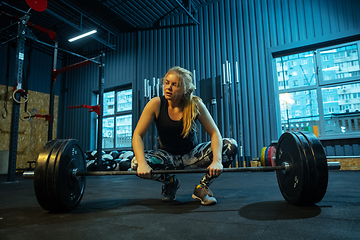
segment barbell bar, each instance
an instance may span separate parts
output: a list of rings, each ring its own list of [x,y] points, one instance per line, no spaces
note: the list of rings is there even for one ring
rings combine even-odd
[[[275,166],[259,167],[223,168],[223,172],[243,172],[247,171],[256,172],[262,172],[275,171],[280,190],[285,200],[291,204],[300,205],[312,205],[322,200],[326,192],[328,181],[328,170],[340,169],[340,163],[336,162],[328,162],[322,145],[318,138],[313,134],[309,132],[297,132],[295,133],[286,133],[282,134],[278,142],[276,152]],[[24,178],[33,178],[35,194],[40,206],[46,210],[55,212],[72,210],[76,208],[80,202],[84,193],[86,182],[86,176],[127,175],[137,175],[136,171],[99,171],[87,172],[84,153],[78,141],[74,139],[60,139],[47,142],[40,152],[33,172],[24,172]],[[183,169],[181,170],[153,170],[152,174],[206,173],[209,169]]]
[[[280,170],[285,171],[289,171],[290,166],[288,163],[284,162],[282,166],[277,166],[255,167],[251,167],[229,168],[224,168],[222,172],[268,172]],[[120,175],[137,175],[137,171],[95,171],[87,172],[81,171],[75,168],[75,169],[70,170],[72,177],[76,179],[83,176],[99,176]],[[180,174],[201,173],[208,173],[208,169],[184,169],[182,170],[151,170],[151,174]],[[341,168],[341,164],[338,162],[327,162],[328,170],[338,170]],[[34,179],[34,171],[26,171],[22,174],[24,179]]]

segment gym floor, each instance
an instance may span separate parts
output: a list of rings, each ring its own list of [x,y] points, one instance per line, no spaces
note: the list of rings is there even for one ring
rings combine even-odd
[[[319,239],[360,239],[360,171],[330,171],[327,191],[323,200],[314,206],[304,207],[290,205],[282,198],[274,172],[250,172],[224,173],[210,186],[219,203],[212,206],[204,206],[190,197],[194,187],[203,174],[183,174],[178,176],[182,184],[177,195],[177,202],[165,203],[160,200],[161,183],[141,179],[135,176],[110,176],[88,177],[83,198],[80,204],[74,211],[58,214],[47,212],[38,205],[33,188],[33,180],[22,179],[21,175],[17,176],[17,182],[6,183],[6,175],[0,175],[0,240],[23,239],[121,239],[216,239]]]

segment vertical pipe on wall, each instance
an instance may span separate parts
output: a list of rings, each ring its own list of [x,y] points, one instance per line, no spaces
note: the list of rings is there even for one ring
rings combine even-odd
[[[256,139],[256,143],[254,143],[253,148],[251,155],[254,156],[257,154],[264,145],[264,127],[262,115],[262,107],[263,98],[261,84],[260,72],[259,63],[263,59],[259,59],[259,43],[258,41],[259,37],[257,34],[257,29],[259,29],[257,18],[255,10],[254,2],[249,2],[248,8],[249,10],[248,21],[254,27],[251,27],[249,33],[250,35],[248,39],[250,40],[249,45],[251,52],[249,51],[250,56],[251,54],[251,60],[249,60],[249,74],[252,79],[252,84],[251,88],[252,94],[252,98],[254,99],[253,110],[253,117],[255,121],[254,128],[252,133],[252,137]]]
[[[224,119],[224,134],[223,132],[224,137],[231,137],[230,132],[230,128],[229,109],[229,97],[228,90],[229,92],[228,83],[228,71],[227,66],[226,68],[228,62],[226,61],[225,65],[224,63],[223,66],[223,90],[224,102],[223,100],[224,106],[223,108],[224,112],[223,111]]]
[[[236,78],[235,83],[235,89],[236,93],[235,97],[236,101],[236,114],[238,121],[237,120],[238,127],[237,127],[239,131],[238,132],[237,141],[239,145],[239,150],[238,157],[240,158],[240,162],[243,163],[245,160],[243,151],[244,137],[243,130],[243,126],[242,122],[243,116],[241,97],[241,90],[239,76],[239,71],[238,62],[236,62],[235,69],[235,74]]]
[[[157,132],[155,128],[155,124],[153,123],[151,127],[152,133],[152,149],[156,149],[157,147]],[[153,89],[153,98],[157,96],[156,93],[156,79],[157,78],[153,77],[153,87],[152,85]]]
[[[235,63],[235,65],[232,72],[234,72],[233,76],[233,90],[235,110],[236,110],[234,114],[236,117],[236,122],[232,124],[236,124],[235,138],[241,149],[242,142],[239,137],[242,136],[242,130],[239,126],[239,122],[243,120],[241,120],[242,114],[238,111],[238,107],[242,104],[238,94],[237,95],[237,90],[239,90],[238,73],[238,64],[240,52],[239,44],[238,43],[239,41],[237,32],[240,30],[237,19],[242,14],[238,10],[237,6],[239,3],[239,1],[229,1],[229,14],[231,25],[231,30],[233,33],[231,34],[232,40],[232,50],[233,58],[232,58]],[[243,162],[240,151],[237,156],[237,160],[240,166]]]
[[[99,169],[100,170],[104,170],[101,168],[102,164],[102,139],[103,114],[104,112],[103,103],[104,85],[105,81],[104,76],[104,72],[105,62],[104,64],[105,53],[102,53],[100,58],[99,75],[99,99],[100,113],[98,116],[98,130],[97,149],[97,158],[96,163]]]
[[[239,135],[237,126],[237,122],[239,119],[237,115],[236,117],[236,107],[235,88],[235,83],[234,78],[233,78],[231,73],[232,73],[230,61],[228,65],[230,75],[229,73],[230,98],[229,98],[231,105],[230,103],[231,109],[230,113],[231,117],[232,135],[231,137],[237,141],[238,143],[238,135]],[[238,167],[238,161],[236,161],[237,163],[236,167]]]
[[[274,116],[271,112],[272,107],[271,106],[273,98],[269,97],[271,91],[269,90],[273,85],[272,77],[271,79],[267,74],[268,70],[272,71],[267,64],[268,63],[266,54],[266,50],[269,45],[269,33],[267,17],[266,4],[264,8],[264,6],[257,3],[255,6],[255,15],[256,19],[261,19],[261,21],[257,21],[257,33],[258,39],[265,39],[262,41],[258,41],[258,46],[259,50],[258,53],[259,62],[258,60],[259,71],[260,93],[262,97],[261,100],[261,111],[262,115],[263,135],[264,146],[268,146],[271,141],[271,131],[274,131],[274,127],[271,120]]]
[[[147,134],[146,135],[146,149],[149,150],[150,150],[152,146],[152,142],[151,140],[152,132],[150,127],[149,130]],[[147,80],[147,89],[148,91],[147,96],[148,96],[146,100],[146,105],[151,99],[151,89],[150,80]]]
[[[244,29],[249,28],[245,23],[244,17],[245,18],[244,14],[247,11],[244,6],[243,1],[239,5],[238,4],[239,8],[238,12],[244,13],[238,18],[239,23],[238,24],[241,30],[238,31],[239,37],[239,43],[240,47],[239,48],[243,50],[240,51],[240,55],[239,59],[242,59],[239,61],[240,73],[240,84],[242,92],[242,98],[241,100],[243,108],[243,130],[244,140],[242,145],[243,147],[243,151],[245,158],[245,165],[249,160],[250,156],[250,145],[251,147],[250,138],[250,132],[249,109],[249,93],[247,89],[248,87],[248,83],[246,67],[246,62],[247,60],[245,52],[246,48],[245,43],[246,42],[245,37],[246,33]]]
[[[224,102],[223,94],[222,75],[223,77],[222,70],[222,48],[221,39],[222,35],[221,34],[220,21],[217,20],[220,19],[220,15],[219,4],[223,4],[218,2],[217,2],[212,5],[214,6],[209,6],[210,12],[208,22],[211,23],[209,27],[210,28],[211,44],[210,48],[213,56],[211,66],[210,65],[211,71],[211,77],[215,79],[216,86],[216,90],[217,118],[217,125],[222,135],[224,135],[224,128],[223,113],[222,115],[223,109],[223,100]]]
[[[51,81],[50,86],[50,98],[49,109],[49,113],[50,119],[49,117],[48,134],[48,141],[52,140],[53,136],[53,132],[54,114],[54,106],[55,90],[54,86],[56,79],[52,74],[50,81]],[[54,47],[55,46],[53,54],[53,64],[52,64],[53,70],[57,68],[57,56],[58,48],[57,50],[58,44],[58,42],[56,38]]]

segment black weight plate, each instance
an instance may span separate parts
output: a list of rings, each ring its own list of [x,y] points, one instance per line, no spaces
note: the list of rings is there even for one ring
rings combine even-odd
[[[312,150],[306,137],[300,132],[296,132],[295,134],[298,138],[302,145],[303,150],[305,158],[303,164],[304,162],[304,184],[303,193],[301,197],[296,204],[301,205],[312,205],[315,203],[314,198],[316,190],[316,172],[314,158],[312,152]]]
[[[86,180],[85,176],[74,178],[72,175],[72,170],[77,169],[80,171],[86,172],[86,164],[84,154],[78,141],[73,139],[68,139],[70,140],[65,140],[58,154],[56,161],[54,175],[54,185],[56,200],[56,207],[53,211],[67,211],[75,209],[77,207],[81,200],[84,192]]]
[[[48,142],[47,142],[41,150],[38,156],[35,167],[34,172],[34,188],[36,197],[41,207],[45,209],[46,210],[50,210],[52,207],[52,202],[47,189],[47,172],[49,160],[53,151],[58,151],[58,149],[61,145],[62,141],[58,140],[52,140]]]
[[[313,158],[314,158],[315,174],[314,186],[315,186],[313,198],[313,202],[316,203],[321,201],[325,194],[327,189],[328,181],[328,170],[326,154],[322,145],[318,138],[312,133],[310,132],[303,132],[305,133],[301,133],[308,139],[309,145],[312,150]]]
[[[288,171],[276,171],[277,178],[280,190],[283,196],[286,201],[293,204],[297,204],[300,199],[301,202],[304,192],[304,188],[306,177],[304,172],[305,166],[304,167],[305,157],[304,152],[301,143],[294,133],[283,133],[279,139],[276,154],[276,165],[281,166],[283,162],[287,162],[290,166]]]
[[[56,187],[54,182],[55,174],[55,168],[59,153],[60,153],[66,140],[60,139],[49,156],[48,161],[48,165],[46,173],[46,190],[48,195],[49,201],[49,209],[45,210],[52,211],[53,211],[57,209],[58,203],[57,204]]]

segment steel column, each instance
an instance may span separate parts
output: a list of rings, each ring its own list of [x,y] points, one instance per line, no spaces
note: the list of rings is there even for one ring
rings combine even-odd
[[[20,104],[13,99],[12,109],[11,130],[10,138],[9,155],[9,159],[7,181],[10,182],[15,182],[16,166],[17,156],[18,134],[19,126],[20,108]],[[18,22],[17,41],[16,57],[15,70],[15,74],[16,88],[22,89],[21,87],[23,76],[23,69],[25,44],[26,24],[29,19],[28,14],[19,19],[21,20]],[[14,98],[20,100],[20,91],[16,91]]]

